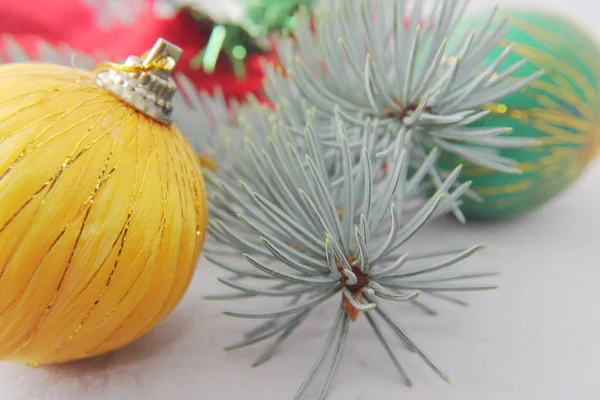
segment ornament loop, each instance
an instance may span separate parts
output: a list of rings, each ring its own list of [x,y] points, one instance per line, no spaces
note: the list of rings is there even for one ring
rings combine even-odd
[[[96,83],[128,104],[147,115],[161,122],[169,124],[172,122],[172,115],[173,106],[171,101],[177,90],[177,86],[171,75],[173,70],[183,53],[181,48],[165,40],[160,38],[150,50],[140,57],[130,55],[123,64],[107,63],[99,64],[96,68]]]

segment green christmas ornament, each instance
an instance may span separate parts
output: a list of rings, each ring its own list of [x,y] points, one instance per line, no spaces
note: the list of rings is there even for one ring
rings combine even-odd
[[[269,51],[268,38],[271,33],[294,30],[294,13],[302,6],[310,8],[314,0],[223,0],[219,1],[211,0],[156,0],[155,9],[158,14],[166,16],[185,9],[190,11],[195,18],[201,21],[208,21],[214,25],[207,45],[193,60],[194,67],[201,68],[209,74],[214,71],[218,57],[222,52],[227,55],[236,75],[240,76],[245,74],[245,62],[249,53]]]
[[[514,78],[527,76],[537,69],[543,69],[545,74],[522,90],[493,103],[484,104],[483,109],[491,111],[488,116],[477,121],[472,126],[493,127],[504,126],[514,128],[507,136],[537,138],[539,145],[522,148],[501,148],[497,154],[517,161],[522,174],[507,174],[469,163],[465,164],[460,178],[465,181],[473,180],[472,189],[484,199],[481,203],[465,198],[462,210],[466,216],[475,219],[494,219],[510,217],[535,209],[557,195],[576,179],[597,153],[600,145],[600,47],[587,32],[575,23],[560,16],[546,13],[540,10],[533,11],[510,9],[499,13],[509,17],[509,29],[504,39],[484,60],[482,69],[492,64],[509,42],[515,43],[511,53],[497,71],[496,77],[511,69]],[[483,25],[486,20],[480,15],[475,15],[461,23],[462,33],[454,37],[459,46],[462,35]],[[465,161],[450,153],[445,153],[440,160],[440,166],[449,169]],[[525,58],[530,62],[517,68]]]

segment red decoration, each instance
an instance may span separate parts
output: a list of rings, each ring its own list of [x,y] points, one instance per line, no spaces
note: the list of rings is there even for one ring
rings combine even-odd
[[[263,77],[260,66],[262,55],[253,55],[249,58],[246,78],[240,80],[234,76],[225,57],[220,57],[215,73],[208,75],[199,70],[192,70],[190,66],[191,58],[203,48],[211,31],[207,27],[203,27],[189,15],[182,14],[171,20],[158,19],[149,11],[139,15],[136,24],[132,26],[122,26],[116,25],[110,28],[104,28],[97,25],[93,11],[80,0],[1,0],[0,5],[0,34],[12,36],[30,56],[35,57],[40,41],[56,46],[67,44],[72,48],[83,53],[90,54],[100,51],[114,61],[119,61],[132,54],[138,55],[150,47],[160,36],[184,49],[184,55],[179,65],[179,70],[191,79],[198,89],[211,91],[217,86],[221,87],[226,96],[241,98],[250,92],[260,96]],[[0,52],[4,45],[0,42]]]

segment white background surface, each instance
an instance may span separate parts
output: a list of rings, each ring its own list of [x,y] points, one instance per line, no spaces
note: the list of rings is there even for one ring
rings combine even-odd
[[[561,400],[565,399],[592,400],[600,398],[600,311],[598,299],[600,275],[600,159],[596,161],[568,191],[543,209],[516,220],[497,223],[471,223],[464,227],[449,219],[442,219],[430,225],[414,239],[413,245],[425,249],[429,244],[451,248],[485,241],[489,247],[462,264],[460,270],[499,271],[502,275],[487,280],[500,285],[499,291],[468,295],[473,306],[464,308],[433,300],[429,301],[441,314],[436,317],[426,316],[407,304],[392,308],[397,319],[452,379],[452,385],[442,382],[415,356],[403,349],[398,340],[392,342],[402,363],[413,380],[414,388],[405,387],[363,318],[354,324],[342,363],[329,398],[333,400],[378,400],[382,399],[429,400]],[[144,399],[277,400],[291,398],[311,367],[331,324],[331,307],[322,307],[283,347],[268,363],[254,370],[248,367],[262,350],[262,345],[226,354],[220,350],[223,345],[236,341],[253,322],[220,316],[220,310],[236,309],[236,304],[204,301],[200,296],[223,289],[215,280],[216,269],[202,261],[188,293],[172,315],[141,340],[120,351],[94,359],[62,366],[33,369],[25,366],[0,363],[0,400]],[[593,29],[600,16],[599,4],[592,0],[505,1],[499,4],[538,4],[550,9],[562,10]],[[306,398],[316,398],[321,383],[320,379]],[[476,6],[492,2],[474,0]]]

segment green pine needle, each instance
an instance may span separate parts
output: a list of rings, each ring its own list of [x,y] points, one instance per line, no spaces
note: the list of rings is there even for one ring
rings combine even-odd
[[[519,173],[515,161],[496,155],[496,149],[531,146],[537,143],[533,140],[504,135],[511,130],[505,127],[489,128],[474,127],[473,123],[486,116],[489,111],[479,111],[484,104],[498,100],[518,91],[542,75],[541,70],[523,79],[516,79],[510,74],[525,64],[525,60],[501,73],[496,72],[511,50],[512,44],[488,67],[482,62],[503,37],[506,30],[506,20],[496,21],[492,11],[486,25],[479,31],[472,30],[465,38],[457,38],[456,28],[468,4],[469,0],[442,0],[434,2],[432,11],[424,12],[422,0],[396,0],[382,1],[333,0],[316,9],[314,19],[306,13],[296,15],[297,28],[294,37],[283,36],[276,44],[285,68],[266,66],[267,83],[266,91],[273,104],[285,103],[289,114],[299,117],[303,104],[311,104],[327,122],[336,111],[356,126],[362,126],[366,118],[379,120],[383,130],[389,123],[396,127],[390,134],[403,128],[413,129],[412,145],[421,151],[412,152],[415,164],[421,164],[430,148],[454,154],[469,162],[507,173]],[[382,138],[387,144],[394,140]]]
[[[481,244],[465,249],[410,255],[404,251],[407,242],[441,209],[448,209],[455,199],[451,190],[460,170],[456,169],[440,186],[437,193],[410,213],[402,205],[421,184],[413,179],[423,179],[427,173],[409,175],[408,163],[412,151],[406,130],[397,133],[390,149],[378,151],[374,122],[367,124],[367,134],[363,135],[360,149],[351,149],[343,119],[336,114],[332,128],[338,135],[324,142],[314,124],[308,124],[302,136],[281,122],[275,114],[252,112],[248,131],[238,132],[236,143],[243,142],[243,149],[232,147],[235,154],[230,170],[205,172],[210,196],[210,234],[205,250],[206,258],[228,272],[220,281],[246,298],[261,297],[290,299],[285,306],[247,312],[228,311],[225,315],[242,318],[267,320],[259,328],[246,334],[243,340],[226,347],[231,350],[271,340],[271,345],[255,364],[262,364],[293,333],[314,309],[333,297],[338,297],[343,303],[317,362],[295,397],[300,399],[328,357],[334,360],[320,398],[327,394],[340,359],[351,322],[359,313],[365,313],[373,330],[408,386],[412,384],[373,319],[376,314],[443,379],[447,378],[405,332],[381,307],[382,300],[409,302],[424,310],[431,310],[427,305],[413,300],[421,293],[461,303],[444,292],[490,290],[495,286],[469,283],[459,284],[453,282],[489,275],[485,274],[440,274],[445,270],[481,249]],[[226,262],[222,254],[241,254],[249,266]],[[416,261],[446,255],[442,262],[413,266]],[[379,165],[388,164],[388,173],[381,175]]]

